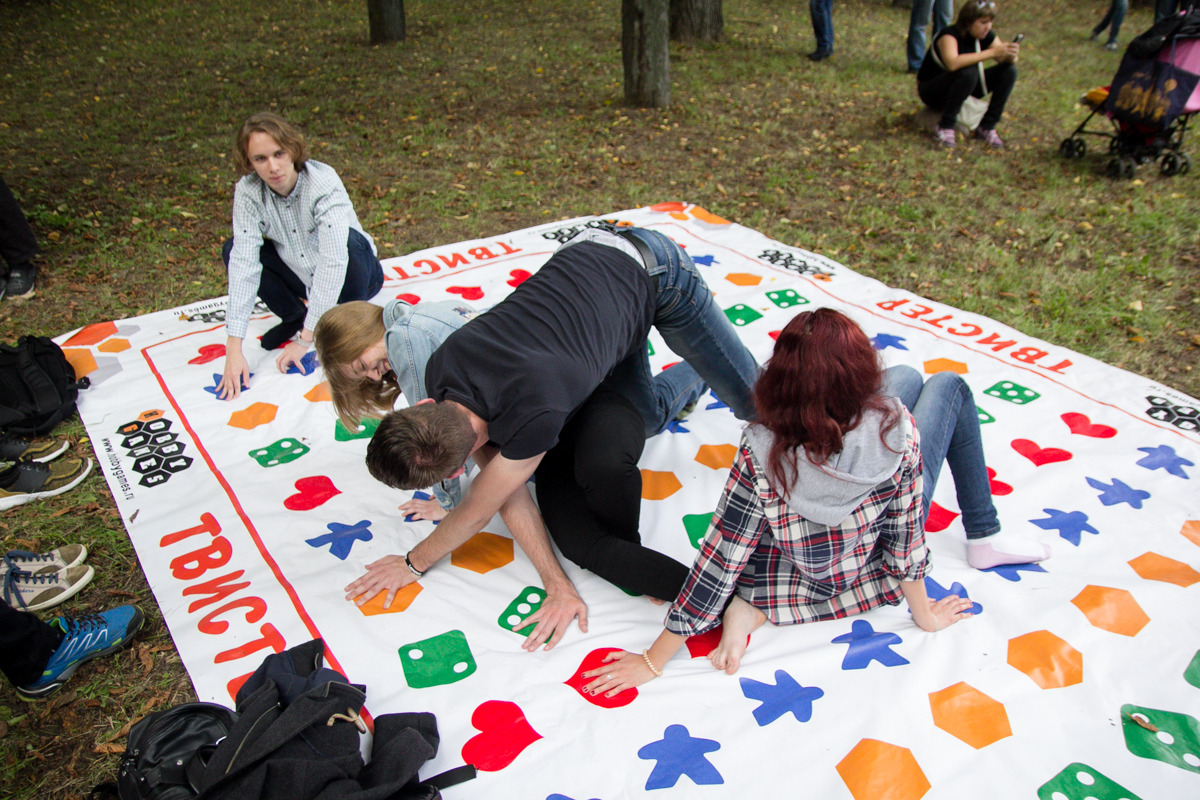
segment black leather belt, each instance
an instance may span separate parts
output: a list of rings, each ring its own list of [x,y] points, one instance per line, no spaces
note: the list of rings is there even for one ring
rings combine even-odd
[[[616,234],[632,244],[638,252],[643,262],[643,266],[657,291],[659,284],[659,275],[649,275],[649,269],[657,264],[657,259],[648,245],[638,236],[633,233],[632,230],[619,228],[612,231]]]

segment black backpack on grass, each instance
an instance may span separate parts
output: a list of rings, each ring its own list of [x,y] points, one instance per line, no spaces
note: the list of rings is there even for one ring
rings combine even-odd
[[[61,348],[48,337],[22,336],[15,346],[0,343],[0,430],[16,435],[34,437],[47,434],[63,420],[74,414],[79,390],[90,385],[87,377],[76,381],[74,369],[66,359]]]

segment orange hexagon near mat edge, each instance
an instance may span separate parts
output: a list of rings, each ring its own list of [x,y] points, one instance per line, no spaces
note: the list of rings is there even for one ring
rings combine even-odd
[[[274,421],[279,406],[267,403],[256,402],[244,409],[232,413],[228,422],[228,426],[250,430],[261,425],[267,424]]]
[[[95,358],[89,350],[76,348],[64,348],[63,351],[64,356],[74,371],[76,379],[78,379],[88,375],[97,369]]]
[[[931,375],[943,372],[951,372],[961,375],[968,373],[968,366],[964,363],[945,358],[938,358],[924,362],[923,366],[925,373]]]
[[[1200,520],[1189,520],[1183,524],[1180,530],[1180,534],[1196,545],[1200,547]]]
[[[118,331],[114,322],[109,322],[98,323],[86,326],[63,343],[63,346],[82,346],[93,345],[104,340]]]
[[[409,608],[417,596],[424,588],[415,582],[397,591],[389,608],[384,608],[383,604],[387,595],[387,591],[381,591],[361,606],[356,606],[364,616],[370,616],[403,612]]]
[[[730,444],[721,444],[719,445],[704,445],[700,446],[695,457],[696,461],[715,470],[729,469],[733,464],[738,451],[737,446]]]
[[[451,565],[482,574],[504,567],[514,560],[513,539],[487,532],[480,532],[466,541],[451,554]]]
[[[1123,589],[1092,585],[1088,585],[1071,601],[1085,616],[1093,626],[1107,631],[1132,637],[1137,635],[1150,620],[1148,616],[1136,601],[1131,593]]]
[[[726,281],[738,286],[757,286],[763,281],[761,276],[748,273],[730,273],[725,276]]]
[[[910,750],[874,739],[863,739],[837,764],[836,769],[855,800],[916,800],[924,796],[930,788],[930,784]]]
[[[1083,682],[1083,655],[1071,645],[1049,631],[1040,630],[1009,640],[1007,662],[1013,667],[1026,675],[1043,689],[1061,688]]]
[[[942,690],[928,694],[935,725],[976,749],[980,749],[1012,735],[1011,727],[1003,704],[964,682],[960,682]]]
[[[1148,552],[1127,562],[1142,579],[1171,583],[1186,588],[1200,581],[1200,573],[1187,564],[1153,552]]]
[[[642,498],[646,500],[661,500],[671,496],[682,488],[682,484],[674,473],[669,471],[658,471],[646,469],[642,469]]]
[[[126,339],[117,338],[119,339],[111,339],[100,344],[97,348],[98,351],[109,353],[113,353],[122,352],[131,348],[131,343]]]

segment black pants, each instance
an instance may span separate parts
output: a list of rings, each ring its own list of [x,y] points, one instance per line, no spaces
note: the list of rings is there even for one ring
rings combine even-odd
[[[918,84],[918,92],[921,99],[929,108],[942,113],[939,123],[940,128],[953,128],[962,105],[968,96],[985,97],[979,78],[979,70],[975,64],[953,72],[944,72],[933,78]],[[987,130],[995,128],[1002,115],[1007,101],[1015,85],[1018,70],[1014,64],[1000,63],[984,70],[986,84],[992,97],[978,128]]]
[[[266,306],[283,321],[292,321],[303,317],[308,309],[305,304],[308,288],[280,257],[273,242],[265,239],[258,255],[263,268],[257,293]],[[383,276],[381,265],[366,238],[356,230],[350,229],[347,242],[348,264],[339,302],[370,299],[382,288]],[[230,238],[225,242],[222,255],[227,269],[234,241]]]
[[[63,634],[57,629],[52,627],[30,612],[15,610],[5,602],[0,601],[0,669],[14,686],[25,686],[39,679],[47,663],[60,644]]]
[[[625,590],[668,601],[674,600],[688,575],[688,567],[641,544],[639,529],[642,482],[638,462],[645,444],[645,422],[633,405],[617,392],[601,386],[561,431],[558,444],[544,455],[535,475],[539,506],[551,537],[569,560]]]
[[[0,177],[0,256],[9,268],[29,262],[38,252],[37,241],[19,205],[4,180]]]

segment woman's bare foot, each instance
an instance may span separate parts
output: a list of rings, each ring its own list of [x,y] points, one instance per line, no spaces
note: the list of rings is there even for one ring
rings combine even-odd
[[[664,600],[646,595],[647,599],[653,604],[659,606],[666,604]]]
[[[740,666],[740,660],[746,650],[748,636],[766,621],[766,614],[735,595],[724,613],[722,621],[722,635],[719,644],[708,656],[714,667],[723,670],[730,675],[734,674]]]

